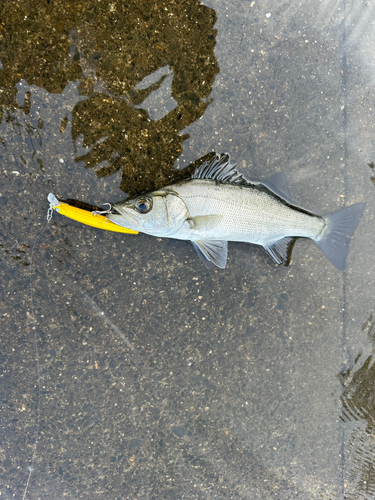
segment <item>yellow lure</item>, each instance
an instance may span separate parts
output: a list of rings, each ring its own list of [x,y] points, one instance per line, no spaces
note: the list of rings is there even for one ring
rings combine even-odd
[[[138,234],[138,231],[131,230],[115,224],[104,216],[95,214],[89,211],[81,209],[59,201],[51,192],[48,196],[48,200],[51,208],[60,214],[87,225],[106,230],[116,232],[132,234]]]

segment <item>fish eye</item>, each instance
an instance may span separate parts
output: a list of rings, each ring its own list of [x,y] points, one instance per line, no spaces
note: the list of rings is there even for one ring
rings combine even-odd
[[[148,213],[152,208],[152,201],[150,198],[140,197],[135,200],[134,206],[137,211],[142,214]]]

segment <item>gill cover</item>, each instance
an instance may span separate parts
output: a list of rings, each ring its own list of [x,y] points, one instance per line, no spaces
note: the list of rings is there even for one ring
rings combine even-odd
[[[165,237],[171,237],[184,223],[189,216],[188,210],[182,199],[174,193],[164,190],[144,194],[116,204],[113,207],[117,213],[110,213],[106,215],[111,221],[119,225],[138,231],[156,236]]]

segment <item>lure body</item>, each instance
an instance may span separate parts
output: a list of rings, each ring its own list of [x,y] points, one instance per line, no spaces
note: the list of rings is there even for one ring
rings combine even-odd
[[[126,228],[118,225],[112,222],[107,218],[105,216],[75,207],[60,201],[51,193],[48,196],[48,201],[50,202],[51,208],[60,214],[87,225],[106,230],[116,232],[132,234],[138,234],[138,231]]]

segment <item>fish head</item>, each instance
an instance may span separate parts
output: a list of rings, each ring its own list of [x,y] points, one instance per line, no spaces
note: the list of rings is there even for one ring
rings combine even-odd
[[[127,228],[155,236],[165,237],[170,236],[180,228],[189,216],[188,210],[183,200],[175,193],[164,190],[156,191],[143,194],[113,205],[118,214],[108,214],[107,217],[114,222]]]

